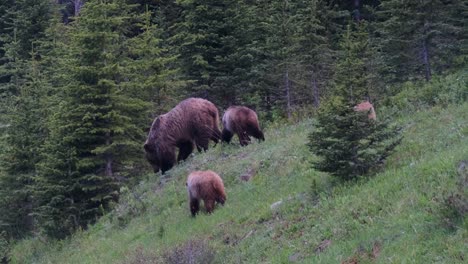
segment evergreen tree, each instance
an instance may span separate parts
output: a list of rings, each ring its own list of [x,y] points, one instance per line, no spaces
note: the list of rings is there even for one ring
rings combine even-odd
[[[327,102],[320,107],[317,117],[318,124],[316,128],[309,136],[309,147],[320,159],[313,164],[316,169],[327,172],[346,180],[353,179],[370,171],[381,163],[401,141],[398,128],[389,125],[389,121],[380,117],[376,120],[369,119],[367,113],[356,112],[353,108],[357,103],[369,96],[371,90],[368,66],[369,53],[367,53],[368,35],[365,30],[365,25],[361,22],[349,25],[340,44],[342,48],[341,56],[337,64],[334,94]]]
[[[31,58],[31,52],[34,48],[35,42],[44,37],[44,33],[49,23],[52,12],[50,0],[36,0],[30,1],[26,0],[8,1],[5,0],[0,7],[0,25],[2,25],[0,40],[0,45],[2,57],[0,63],[0,97],[3,98],[2,102],[3,109],[8,108],[8,97],[17,94],[15,87],[19,87],[24,84],[24,79],[26,63]]]
[[[324,6],[320,4],[320,1],[314,0],[307,0],[302,2],[298,12],[301,17],[299,23],[300,28],[298,33],[299,43],[299,50],[296,52],[302,55],[299,58],[306,76],[305,80],[307,91],[310,91],[306,97],[317,108],[320,104],[320,98],[326,94],[325,88],[332,76],[333,62],[333,57],[335,53],[332,49],[327,30],[323,22],[324,18]]]
[[[157,43],[144,34],[139,41],[133,40],[137,31],[134,27],[141,27],[143,19],[133,11],[135,6],[127,4],[124,0],[87,1],[82,9],[79,17],[73,22],[64,59],[68,63],[67,68],[62,70],[70,75],[69,83],[63,88],[63,98],[50,122],[50,134],[44,150],[44,159],[41,165],[40,177],[37,182],[37,195],[41,206],[37,211],[41,225],[48,234],[58,237],[63,237],[69,234],[75,229],[93,222],[107,209],[117,197],[118,180],[126,167],[135,164],[135,157],[142,161],[142,150],[141,145],[145,137],[143,124],[148,120],[149,101],[147,89],[151,84],[135,85],[144,78],[135,76],[138,71],[147,77],[152,73],[162,76],[166,75],[163,63],[149,60],[148,56],[141,56],[148,51],[150,56],[160,54],[148,46]],[[144,31],[147,35],[152,29]]]
[[[183,8],[180,21],[175,25],[176,35],[171,38],[172,43],[177,46],[183,75],[190,81],[187,94],[208,98],[225,106],[239,102],[238,98],[249,98],[244,94],[248,93],[251,79],[251,69],[254,64],[253,58],[255,50],[252,44],[254,35],[252,31],[254,29],[251,21],[254,7],[241,1],[186,0],[180,2]]]
[[[341,96],[331,97],[331,99],[322,105],[317,116],[317,125],[314,131],[309,134],[309,147],[313,153],[320,159],[312,164],[316,169],[327,172],[344,180],[351,180],[363,175],[373,170],[379,165],[391,154],[393,149],[401,142],[401,137],[399,134],[399,128],[390,125],[388,120],[381,121],[381,120],[376,121],[369,119],[367,113],[353,111],[353,105],[348,102]]]
[[[358,22],[349,24],[340,43],[340,49],[339,54],[340,58],[336,66],[334,80],[336,90],[334,93],[344,98],[352,104],[357,104],[360,100],[369,99],[370,95],[370,87],[369,62],[372,58],[369,45],[369,36],[366,30],[366,22]]]
[[[17,87],[18,91],[17,95],[10,98],[14,100],[13,107],[9,116],[9,125],[6,130],[5,145],[1,153],[1,160],[2,174],[0,174],[0,197],[3,198],[0,204],[0,209],[3,213],[0,216],[0,230],[5,230],[9,236],[17,238],[22,237],[32,231],[34,227],[32,212],[34,204],[33,199],[33,187],[34,179],[37,174],[37,169],[36,165],[39,160],[40,151],[46,135],[44,124],[45,119],[44,112],[44,93],[46,86],[37,61],[34,60],[28,63],[29,68],[24,85]]]
[[[20,238],[30,233],[34,228],[32,213],[34,204],[32,191],[34,180],[37,174],[37,164],[40,155],[39,151],[46,136],[44,123],[45,119],[44,102],[48,86],[42,71],[39,54],[37,50],[38,44],[44,37],[45,31],[50,22],[52,11],[51,1],[36,1],[4,1],[0,21],[3,26],[0,37],[1,41],[2,59],[0,63],[0,103],[1,109],[0,126],[2,130],[2,147],[0,151],[0,212],[0,231],[9,237]]]
[[[267,57],[265,61],[265,71],[261,77],[264,82],[266,95],[272,103],[278,106],[281,114],[285,113],[290,119],[296,98],[295,94],[297,91],[296,87],[299,82],[300,66],[296,52],[298,49],[298,28],[296,24],[300,19],[298,12],[298,4],[294,2],[281,0],[271,2],[263,12],[266,14],[264,22],[266,26],[265,53]]]
[[[455,54],[459,54],[466,44],[466,34],[467,30],[466,23],[467,6],[466,1],[459,0],[449,1],[438,0],[414,1],[387,0],[382,2],[378,10],[377,15],[380,21],[378,28],[379,29],[381,50],[388,66],[382,73],[391,81],[403,81],[414,77],[428,81],[434,73],[438,73],[455,66]]]
[[[129,81],[124,84],[132,87],[139,92],[144,100],[152,103],[151,111],[154,115],[158,115],[169,110],[169,107],[178,103],[183,97],[180,96],[182,88],[186,83],[182,80],[174,79],[179,72],[175,65],[177,56],[170,54],[169,50],[165,47],[161,37],[163,32],[157,25],[153,23],[151,13],[147,10],[143,15],[139,27],[142,33],[135,37],[128,40],[129,52],[129,57],[133,59],[127,61],[123,68],[126,69],[126,73],[129,77]],[[140,124],[151,123],[154,116],[149,120],[141,120]]]

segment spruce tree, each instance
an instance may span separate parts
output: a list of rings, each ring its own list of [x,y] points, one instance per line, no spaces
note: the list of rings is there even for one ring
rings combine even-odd
[[[264,52],[266,56],[263,75],[260,80],[264,82],[264,93],[270,102],[277,106],[276,112],[282,115],[286,115],[289,119],[292,114],[294,103],[299,96],[297,96],[298,89],[297,89],[300,72],[299,54],[295,53],[299,48],[298,32],[299,28],[296,24],[300,19],[298,12],[299,5],[295,2],[280,0],[270,2],[263,11],[266,14],[263,15],[266,32],[264,47]]]
[[[179,80],[174,77],[180,72],[176,67],[175,63],[177,56],[170,53],[161,36],[163,33],[161,28],[152,21],[154,19],[151,12],[148,10],[143,13],[139,27],[142,32],[137,36],[128,40],[129,52],[128,56],[133,59],[126,61],[123,67],[129,77],[129,81],[124,84],[132,87],[132,89],[138,92],[143,100],[151,103],[151,112],[152,114],[150,119],[141,120],[141,124],[151,123],[154,116],[168,111],[170,106],[177,104],[183,98],[182,93],[182,87],[187,84],[183,80]]]
[[[53,11],[50,1],[43,0],[35,1],[2,1],[0,22],[2,26],[0,40],[2,59],[0,63],[0,123],[2,138],[0,153],[0,212],[0,233],[4,232],[7,237],[20,238],[29,234],[35,228],[32,214],[34,205],[33,191],[34,181],[37,174],[37,163],[40,158],[40,150],[46,137],[46,130],[45,126],[46,114],[44,103],[48,88],[48,84],[44,74],[38,47],[45,35],[45,31],[49,24]]]
[[[34,229],[34,221],[32,216],[34,204],[33,191],[35,177],[37,176],[37,164],[40,158],[40,151],[46,136],[44,123],[46,119],[44,108],[45,91],[47,87],[38,62],[34,60],[27,63],[28,67],[28,73],[25,77],[24,84],[17,88],[17,95],[10,97],[14,102],[8,118],[9,125],[6,129],[4,141],[5,146],[0,153],[2,172],[0,175],[0,196],[2,200],[0,203],[0,209],[3,213],[0,216],[0,230],[5,230],[9,236],[16,238],[20,238],[28,234]]]
[[[333,62],[333,57],[335,53],[332,49],[326,26],[324,22],[326,10],[320,1],[314,0],[301,1],[299,10],[298,11],[300,18],[298,22],[299,26],[298,39],[299,43],[297,53],[300,54],[299,59],[302,65],[306,77],[304,81],[306,83],[307,91],[306,102],[311,102],[315,108],[319,107],[321,98],[327,94],[325,88],[332,76]]]
[[[237,103],[249,97],[254,60],[255,47],[253,43],[255,35],[253,32],[254,28],[252,21],[255,7],[249,3],[242,1],[234,1],[190,0],[180,2],[183,9],[180,20],[174,26],[175,35],[171,39],[171,43],[178,47],[176,52],[179,56],[182,73],[189,82],[187,89],[189,95],[208,98],[222,106]]]
[[[148,87],[152,84],[136,85],[140,81],[154,73],[163,79],[165,72],[164,63],[149,61],[149,56],[141,61],[145,49],[153,56],[157,56],[158,52],[149,50],[150,45],[158,43],[152,40],[151,29],[146,31],[151,37],[141,36],[142,40],[136,41],[135,32],[145,32],[141,27],[144,19],[133,11],[135,7],[122,0],[87,1],[81,10],[80,15],[71,25],[68,43],[66,47],[67,52],[62,59],[68,63],[62,71],[70,75],[69,82],[63,89],[62,97],[56,113],[50,119],[50,135],[47,141],[38,181],[37,195],[40,203],[37,213],[39,217],[41,226],[48,234],[57,237],[65,237],[78,228],[93,222],[108,209],[117,198],[118,181],[129,167],[135,167],[137,160],[143,160],[141,145],[145,137],[144,129],[148,119],[148,112],[150,108]],[[140,71],[143,76],[135,76]],[[156,86],[162,84],[152,83]]]
[[[320,107],[317,117],[317,126],[309,135],[309,146],[312,152],[317,155],[319,159],[313,165],[316,169],[327,172],[344,180],[354,179],[371,171],[383,162],[400,141],[399,129],[389,125],[389,120],[383,120],[379,115],[376,120],[368,118],[368,113],[355,111],[354,106],[359,102],[368,98],[371,90],[368,66],[365,52],[368,44],[368,36],[363,25],[360,21],[358,25],[354,23],[347,28],[340,45],[342,47],[341,56],[337,65],[335,80],[334,95]]]
[[[386,0],[381,3],[377,10],[377,16],[379,20],[378,29],[380,37],[380,49],[388,67],[381,72],[390,81],[396,82],[403,81],[413,78],[422,79],[429,81],[432,75],[442,72],[450,68],[457,67],[456,54],[460,54],[466,43],[467,32],[466,21],[467,8],[466,1],[458,0],[451,1],[435,0],[428,1],[392,0]]]

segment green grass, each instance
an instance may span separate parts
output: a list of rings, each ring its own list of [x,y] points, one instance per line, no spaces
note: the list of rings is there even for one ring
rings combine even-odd
[[[46,242],[38,238],[20,242],[12,250],[12,263],[130,263],[142,256],[160,263],[164,254],[189,240],[203,240],[208,242],[206,250],[214,252],[216,263],[287,263],[294,260],[300,263],[338,263],[348,260],[357,260],[363,263],[461,263],[468,258],[468,221],[466,217],[447,222],[445,198],[456,189],[458,178],[456,167],[459,161],[468,159],[468,103],[446,108],[436,108],[398,119],[404,128],[404,140],[379,173],[371,178],[348,183],[340,183],[326,174],[312,170],[310,163],[313,158],[306,145],[308,132],[314,128],[311,119],[297,124],[267,128],[265,142],[252,144],[242,148],[238,145],[219,145],[202,154],[196,154],[186,162],[173,169],[164,177],[152,174],[145,175],[137,187],[123,190],[123,196],[117,208],[88,230],[76,233],[72,238],[59,242]],[[185,180],[189,172],[196,169],[210,169],[219,173],[224,180],[228,197],[225,206],[217,208],[212,215],[201,214],[195,218],[190,217],[185,186]],[[251,168],[257,172],[250,182],[240,181],[240,176]],[[331,240],[330,245],[319,252],[315,249],[325,240]],[[273,210],[269,206],[278,201],[283,202]]]

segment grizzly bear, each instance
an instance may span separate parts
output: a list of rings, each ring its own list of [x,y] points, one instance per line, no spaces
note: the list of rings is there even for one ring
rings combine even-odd
[[[235,132],[238,136],[241,146],[245,146],[251,141],[249,136],[253,136],[259,140],[265,140],[264,135],[259,126],[257,114],[252,109],[242,106],[230,106],[225,112],[222,119],[223,127],[222,136],[222,140],[228,143],[230,142]]]
[[[146,141],[144,147],[147,159],[152,166],[156,174],[160,169],[163,173],[172,168],[176,162],[176,148],[179,149],[177,161],[185,160],[193,151],[195,145],[200,153],[202,149],[206,151],[208,148],[210,138],[217,144],[221,137],[221,133],[218,126],[219,120],[219,114],[215,105],[207,100],[199,98],[190,98],[181,102],[167,113],[157,117],[153,122]]]
[[[368,112],[368,118],[372,120],[376,120],[376,113],[372,104],[368,101],[365,101],[360,103],[354,107],[354,110],[360,112],[364,111]]]
[[[214,210],[215,202],[225,205],[224,204],[226,200],[226,195],[223,182],[220,176],[211,170],[205,171],[194,171],[189,174],[186,185],[189,197],[190,210],[193,217],[198,213],[199,209],[200,200],[204,200],[204,205],[207,213],[211,213]]]

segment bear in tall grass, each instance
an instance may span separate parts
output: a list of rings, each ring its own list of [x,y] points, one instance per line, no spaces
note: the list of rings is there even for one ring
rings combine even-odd
[[[222,119],[223,127],[222,136],[222,140],[228,143],[230,142],[234,134],[237,134],[241,146],[249,145],[250,140],[250,135],[258,139],[263,141],[265,140],[264,135],[260,128],[257,115],[252,109],[242,106],[230,106],[225,112]]]
[[[203,200],[205,208],[207,213],[211,213],[214,209],[216,202],[224,205],[226,199],[226,195],[223,182],[220,176],[211,170],[205,171],[194,171],[189,174],[186,185],[189,197],[190,210],[193,217],[196,215],[200,209],[200,200]]]
[[[199,151],[208,149],[210,139],[216,143],[220,140],[221,132],[218,127],[219,119],[219,114],[215,105],[207,100],[199,98],[190,98],[181,102],[167,113],[157,117],[153,122],[146,141],[144,147],[147,159],[152,166],[156,174],[160,169],[163,173],[173,167],[176,162],[176,149],[179,149],[177,161],[185,160],[193,151],[195,145]]]
[[[376,120],[376,113],[372,104],[368,101],[365,101],[360,103],[354,107],[354,110],[360,112],[368,112],[368,118],[372,120]]]

